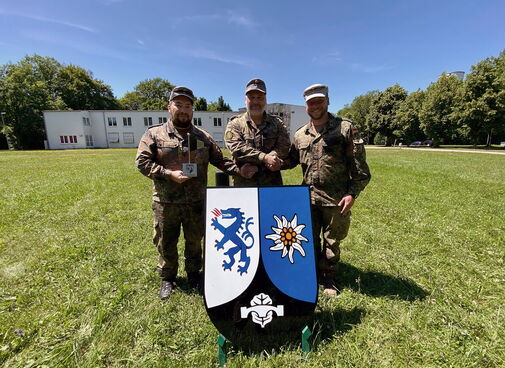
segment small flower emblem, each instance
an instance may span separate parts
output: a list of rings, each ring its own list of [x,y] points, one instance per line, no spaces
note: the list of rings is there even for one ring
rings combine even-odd
[[[292,220],[288,221],[283,215],[282,220],[275,216],[273,216],[277,223],[277,227],[273,226],[270,228],[275,232],[272,234],[266,235],[265,238],[275,241],[275,245],[269,248],[272,251],[282,251],[281,257],[284,258],[287,254],[290,261],[293,265],[294,261],[293,256],[295,249],[305,258],[305,253],[301,241],[309,241],[301,233],[305,226],[304,224],[297,225],[297,215],[295,214]]]

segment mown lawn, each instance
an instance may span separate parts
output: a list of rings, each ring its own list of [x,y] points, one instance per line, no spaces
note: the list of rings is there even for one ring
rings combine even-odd
[[[157,297],[159,282],[154,270],[158,258],[151,242],[152,226],[150,181],[137,172],[133,164],[135,150],[81,150],[77,151],[0,152],[0,365],[8,367],[209,367],[217,365],[216,331],[206,315],[202,296],[187,289],[184,269],[180,270],[179,288],[167,302],[161,302]],[[335,299],[320,295],[315,317],[315,351],[305,356],[295,340],[274,351],[254,352],[231,350],[227,367],[505,367],[505,219],[505,156],[403,150],[368,150],[368,158],[374,178],[354,207],[351,231],[342,248],[341,294]],[[300,170],[296,169],[284,174],[286,184],[300,184]]]

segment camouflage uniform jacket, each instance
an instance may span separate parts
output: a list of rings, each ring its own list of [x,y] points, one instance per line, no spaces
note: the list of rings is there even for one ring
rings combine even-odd
[[[369,182],[371,175],[367,164],[363,140],[359,136],[351,121],[328,114],[329,118],[323,130],[319,133],[309,123],[297,130],[294,137],[294,141],[291,147],[290,157],[282,168],[291,168],[300,163],[302,168],[303,178],[303,184],[309,185],[311,189],[311,201],[313,205],[328,206],[337,206],[342,197],[350,193],[356,198]]]
[[[209,133],[192,125],[189,130],[190,137],[189,141],[191,148],[189,152],[191,162],[197,164],[197,177],[193,177],[181,184],[177,183],[169,178],[170,171],[182,170],[182,164],[188,162],[188,144],[175,128],[170,119],[166,123],[148,128],[140,141],[136,158],[136,166],[141,173],[153,180],[153,201],[167,203],[192,203],[203,200],[207,183],[208,162],[229,174],[238,174],[238,168],[230,159],[223,157],[222,152]]]
[[[245,163],[250,163],[258,165],[259,172],[255,174],[252,180],[247,180],[240,177],[235,178],[249,185],[282,185],[282,180],[280,171],[273,172],[268,170],[263,164],[263,160],[266,154],[274,151],[280,159],[286,159],[289,153],[290,143],[289,134],[284,124],[280,118],[276,116],[265,113],[261,122],[258,126],[249,118],[248,112],[232,117],[228,123],[225,134],[225,140],[226,146],[232,154],[236,164],[240,167]]]

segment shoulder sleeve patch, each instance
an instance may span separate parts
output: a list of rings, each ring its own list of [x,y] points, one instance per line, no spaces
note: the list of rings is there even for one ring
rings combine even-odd
[[[228,130],[225,134],[225,138],[228,140],[232,139],[233,138],[233,134],[232,132]]]

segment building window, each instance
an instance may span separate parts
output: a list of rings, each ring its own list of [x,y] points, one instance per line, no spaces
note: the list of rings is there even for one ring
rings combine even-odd
[[[132,126],[132,124],[131,117],[123,117],[123,126]]]
[[[108,133],[108,142],[111,143],[119,143],[119,133]]]
[[[90,135],[85,135],[86,143],[86,147],[93,147],[94,145],[93,141],[93,137]]]
[[[90,126],[90,121],[88,117],[82,117],[84,127],[85,126]]]
[[[159,117],[158,120],[159,124],[162,124],[167,122],[167,117]]]
[[[153,125],[152,121],[152,117],[144,117],[144,125],[147,126],[151,126]]]
[[[134,144],[134,134],[130,132],[124,132],[123,135],[123,140],[124,144]]]
[[[214,118],[214,126],[222,126],[222,123],[221,118]]]
[[[200,117],[198,118],[194,118],[193,121],[194,125],[197,126],[202,126],[202,121]]]
[[[60,143],[66,144],[71,143],[77,143],[77,136],[73,135],[75,136],[60,136]]]
[[[111,126],[117,126],[117,124],[116,117],[108,117],[108,125]]]

